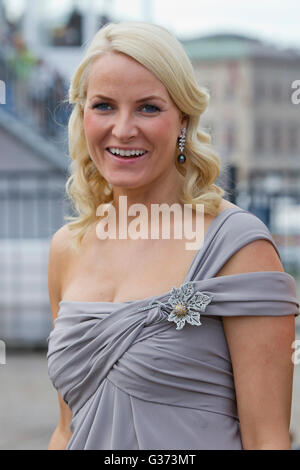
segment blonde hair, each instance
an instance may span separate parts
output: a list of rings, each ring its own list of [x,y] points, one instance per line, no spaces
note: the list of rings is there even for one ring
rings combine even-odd
[[[182,204],[191,204],[194,209],[197,204],[203,204],[205,213],[216,216],[225,191],[214,183],[220,172],[220,160],[212,150],[210,134],[199,128],[200,117],[208,106],[209,95],[206,89],[198,86],[192,65],[181,44],[171,33],[161,26],[140,22],[122,22],[117,24],[108,24],[97,32],[88,48],[82,61],[73,75],[69,90],[69,104],[75,104],[68,123],[69,151],[72,160],[70,166],[70,175],[66,184],[66,192],[77,215],[66,217],[70,229],[75,231],[73,246],[79,248],[87,228],[97,220],[96,211],[99,204],[112,202],[113,188],[100,173],[90,158],[83,127],[83,110],[86,100],[89,71],[95,60],[105,53],[112,52],[122,53],[134,59],[149,70],[162,82],[177,107],[188,119],[185,149],[186,163],[180,166],[175,156],[176,169],[184,176],[181,198]]]

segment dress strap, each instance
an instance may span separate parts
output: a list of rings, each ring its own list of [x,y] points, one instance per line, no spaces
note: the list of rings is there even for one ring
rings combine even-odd
[[[260,239],[264,239],[270,242],[281,260],[280,254],[273,238],[267,226],[256,216],[245,210],[239,209],[234,209],[231,211],[225,211],[220,214],[221,218],[215,220],[217,223],[213,226],[211,231],[208,231],[202,248],[197,252],[187,276],[186,281],[193,280],[197,280],[215,277],[228,260],[237,252],[242,248],[251,242]]]

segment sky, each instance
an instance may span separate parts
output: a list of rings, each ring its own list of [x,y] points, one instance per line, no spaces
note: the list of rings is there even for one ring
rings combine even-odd
[[[300,49],[300,0],[294,0],[230,0],[167,0],[42,0],[3,0],[7,7],[11,17],[17,17],[27,3],[32,5],[35,1],[43,3],[44,14],[48,18],[55,18],[67,13],[71,4],[76,4],[85,9],[93,1],[99,12],[108,7],[115,21],[126,20],[136,20],[141,21],[146,19],[166,27],[182,39],[218,32],[231,32],[250,35],[285,47],[296,47]]]

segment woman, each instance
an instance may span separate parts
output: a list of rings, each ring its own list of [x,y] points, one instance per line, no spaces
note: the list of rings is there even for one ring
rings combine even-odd
[[[190,62],[178,41],[163,28],[145,23],[109,24],[97,33],[70,84],[70,102],[75,105],[69,123],[70,154],[73,160],[67,191],[79,215],[53,235],[49,263],[49,291],[54,327],[49,337],[48,363],[50,377],[58,393],[61,414],[59,423],[51,439],[49,449],[290,449],[289,432],[293,366],[291,359],[291,345],[294,339],[294,316],[298,313],[294,279],[284,271],[275,244],[266,226],[255,216],[222,198],[225,192],[214,183],[219,174],[219,160],[211,149],[209,136],[199,129],[199,120],[208,103],[208,94],[197,85]],[[121,237],[101,237],[99,209],[103,203],[116,215],[116,228],[124,228],[121,197],[126,197],[127,207],[140,203],[145,210],[147,220],[154,204],[179,205],[191,204],[194,209],[187,220],[196,224],[200,204],[204,207],[202,246],[196,251],[185,249],[186,237],[174,239]]]

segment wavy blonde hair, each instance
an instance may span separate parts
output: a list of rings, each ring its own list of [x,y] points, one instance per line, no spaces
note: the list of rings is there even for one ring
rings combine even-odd
[[[214,183],[220,172],[220,160],[212,150],[210,134],[199,128],[200,117],[208,106],[209,96],[207,89],[198,86],[192,65],[183,47],[175,37],[163,27],[142,22],[122,22],[117,24],[108,24],[97,32],[87,50],[82,61],[72,77],[69,92],[69,103],[74,105],[68,124],[69,152],[72,160],[70,166],[70,175],[66,183],[66,192],[77,215],[66,217],[70,229],[75,231],[73,246],[79,248],[87,228],[99,218],[96,214],[97,208],[100,204],[112,202],[113,190],[111,184],[107,182],[90,159],[83,126],[83,109],[86,101],[89,72],[92,65],[102,54],[110,52],[122,53],[134,59],[149,70],[162,82],[177,107],[188,119],[185,150],[186,160],[184,165],[179,165],[176,155],[174,159],[177,170],[185,177],[180,197],[183,204],[191,204],[196,210],[196,204],[203,204],[205,213],[216,216],[225,191]]]

